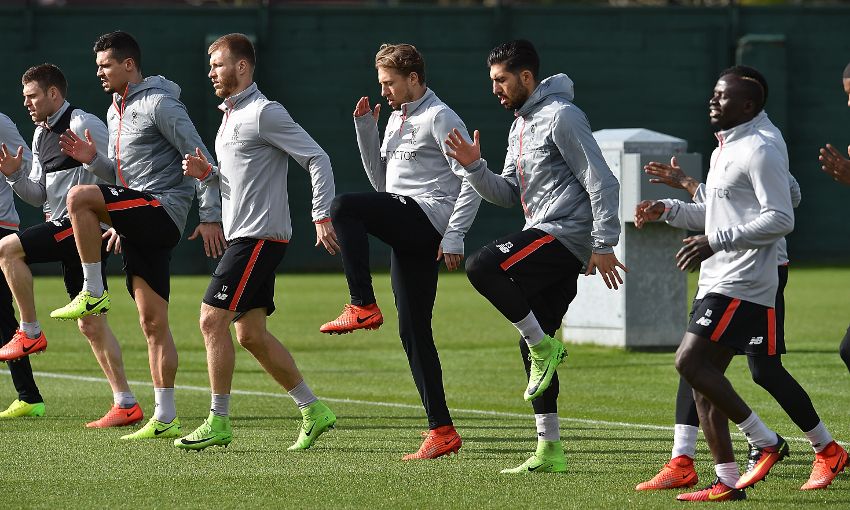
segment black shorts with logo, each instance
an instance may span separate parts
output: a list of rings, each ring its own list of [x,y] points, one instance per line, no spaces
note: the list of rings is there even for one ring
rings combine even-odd
[[[265,308],[268,316],[275,311],[274,298],[275,270],[285,256],[287,242],[249,238],[238,238],[230,241],[213,275],[202,302],[211,306],[236,312],[240,314],[256,308]]]
[[[709,293],[701,299],[694,299],[690,322],[686,331],[696,335],[724,345],[740,353],[751,355],[774,355],[778,353],[775,309],[762,305],[715,293]]]
[[[67,292],[70,298],[75,296],[83,289],[83,276],[81,263],[75,243],[72,226],[69,218],[63,218],[59,220],[53,220],[30,227],[18,233],[25,255],[26,264],[54,262],[61,262],[64,281]],[[101,249],[101,268],[104,285],[107,289],[106,264],[109,253],[106,249],[107,241],[103,241]]]
[[[147,193],[114,185],[98,185],[102,193],[112,225],[121,237],[127,288],[132,297],[132,276],[139,276],[159,295],[167,301],[170,293],[170,268],[171,252],[180,240],[180,231],[157,198]]]

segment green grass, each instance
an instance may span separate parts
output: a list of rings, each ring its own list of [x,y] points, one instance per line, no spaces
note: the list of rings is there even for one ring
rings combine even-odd
[[[520,464],[535,447],[535,432],[531,409],[521,398],[525,382],[513,328],[470,288],[463,275],[442,274],[434,324],[450,407],[464,443],[460,456],[428,462],[402,463],[401,454],[416,450],[426,424],[399,340],[387,276],[376,276],[377,293],[387,317],[381,330],[334,337],[320,336],[318,326],[338,313],[347,296],[342,275],[285,275],[278,277],[277,311],[270,320],[270,328],[292,351],[308,381],[339,415],[338,426],[306,454],[285,451],[297,436],[298,413],[294,405],[244,350],[239,350],[234,388],[258,394],[235,394],[232,403],[234,440],[230,448],[188,453],[175,450],[168,441],[126,443],[118,439],[126,430],[87,431],[83,422],[99,417],[110,405],[111,394],[86,343],[72,324],[49,321],[48,311],[66,302],[60,279],[37,278],[38,307],[50,342],[48,352],[33,359],[36,371],[97,380],[41,376],[37,378],[48,407],[46,418],[0,421],[0,508],[43,507],[93,508],[123,505],[138,507],[463,508],[672,508],[675,492],[635,493],[634,485],[652,475],[669,457],[672,433],[671,428],[677,382],[672,353],[637,353],[591,346],[571,346],[566,368],[561,371],[562,434],[568,461],[567,475],[505,476],[498,470]],[[831,268],[793,269],[787,293],[789,354],[785,363],[810,393],[824,421],[838,439],[850,439],[847,415],[849,377],[836,352],[850,317],[850,270]],[[209,412],[204,345],[197,326],[198,305],[208,279],[182,276],[172,280],[171,322],[181,359],[177,385],[196,387],[177,390],[178,413],[188,432]],[[778,466],[767,482],[750,491],[741,508],[786,508],[826,504],[836,509],[850,506],[850,477],[845,474],[827,491],[805,493],[796,489],[807,479],[813,454],[806,443],[792,440],[792,457]],[[146,351],[132,302],[123,291],[123,280],[111,279],[114,296],[110,322],[123,345],[127,374],[147,414],[153,410]],[[736,358],[728,372],[741,393],[770,425],[786,437],[801,438],[802,434],[765,392],[749,381],[745,360]],[[711,458],[701,441],[696,462],[702,483],[714,479]],[[15,397],[9,382],[0,398],[10,401]],[[734,438],[742,462],[745,442]]]

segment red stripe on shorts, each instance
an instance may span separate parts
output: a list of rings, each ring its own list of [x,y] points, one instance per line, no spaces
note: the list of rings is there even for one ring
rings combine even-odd
[[[733,317],[741,301],[740,299],[732,299],[722,316],[716,328],[712,334],[710,339],[715,342],[719,340],[727,328]]]
[[[544,245],[556,239],[551,235],[547,235],[538,239],[531,243],[521,250],[510,257],[500,264],[501,270],[507,270],[518,262],[525,258]]]
[[[57,243],[73,235],[73,229],[74,228],[70,227],[66,229],[62,231],[61,231],[54,235],[55,240]]]
[[[776,325],[775,308],[768,308],[767,311],[768,344],[768,355],[776,355]]]
[[[258,257],[263,245],[264,245],[265,240],[259,240],[254,248],[235,292],[232,300],[228,308],[231,311],[235,311],[242,294]]]
[[[157,199],[149,200],[142,198],[138,198],[106,204],[107,211],[117,211],[146,206],[156,207],[160,207],[161,203]]]

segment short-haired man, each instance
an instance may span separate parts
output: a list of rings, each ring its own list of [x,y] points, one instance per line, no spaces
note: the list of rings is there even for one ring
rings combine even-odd
[[[753,380],[768,391],[809,440],[816,455],[810,479],[800,488],[806,490],[827,488],[847,461],[847,453],[832,438],[816,411],[808,394],[782,364],[782,354],[786,353],[784,331],[784,290],[788,277],[789,261],[784,237],[777,245],[779,283],[776,298],[776,334],[774,343],[756,337],[747,345],[746,354]],[[636,490],[666,489],[691,486],[697,483],[697,474],[694,468],[697,434],[700,424],[692,387],[681,377],[676,402],[674,444],[671,459],[654,478],[636,486]],[[685,202],[666,199],[659,201],[644,201],[637,205],[635,226],[640,229],[646,221],[653,221],[663,218],[669,224],[682,228],[700,230],[705,227],[698,216],[692,225]],[[732,75],[757,81],[764,92],[763,102],[758,107],[759,112],[753,120],[755,128],[770,142],[774,144],[784,161],[788,161],[786,144],[779,129],[771,122],[763,108],[768,96],[768,84],[762,74],[755,69],[744,66],[736,66],[722,71],[719,76]],[[704,202],[706,197],[705,185],[683,173],[673,157],[670,165],[652,162],[645,167],[647,173],[655,177],[650,182],[664,183],[672,187],[687,189],[697,203]],[[796,208],[801,199],[800,185],[789,172],[792,205]],[[722,438],[731,450],[731,438],[727,435]],[[754,462],[760,453],[756,448],[750,462]],[[716,413],[711,417],[726,421],[726,417]],[[716,466],[718,473],[723,472],[726,467]]]
[[[336,197],[330,212],[339,236],[343,263],[351,299],[338,318],[321,326],[320,332],[334,334],[348,333],[357,329],[377,329],[384,321],[377,304],[371,280],[368,233],[391,246],[391,279],[399,323],[399,333],[416,386],[427,415],[429,432],[418,451],[404,456],[403,460],[432,459],[458,451],[463,442],[454,427],[446,401],[441,366],[431,327],[432,312],[436,296],[440,258],[444,258],[448,270],[457,269],[463,257],[463,239],[477,212],[481,199],[464,179],[462,166],[446,155],[443,140],[452,131],[467,132],[463,122],[426,84],[424,58],[411,44],[384,44],[377,53],[374,61],[381,93],[393,110],[381,141],[377,126],[380,104],[372,111],[367,97],[362,97],[355,106],[354,117],[358,145],[364,168],[375,192],[347,193]]]
[[[69,130],[60,138],[63,152],[84,164],[85,169],[97,173],[113,171],[117,185],[77,185],[68,194],[68,207],[77,248],[83,265],[84,288],[71,303],[51,313],[54,318],[73,319],[109,310],[109,300],[101,274],[100,223],[110,224],[121,236],[127,287],[137,306],[141,328],[147,340],[156,403],[154,414],[145,426],[121,439],[175,438],[181,435],[174,399],[174,384],[177,368],[177,352],[168,323],[169,267],[171,252],[180,239],[195,190],[195,182],[181,172],[182,155],[200,148],[208,155],[179,97],[180,89],[176,84],[160,76],[142,77],[140,46],[130,34],[118,31],[100,36],[95,43],[97,70],[104,91],[112,94],[113,102],[107,113],[109,136],[108,158],[98,155],[96,142],[88,136],[82,138]],[[218,208],[218,188],[209,188],[201,201],[202,221],[205,207]],[[221,228],[210,224],[212,231]]]
[[[845,185],[850,185],[850,159],[844,157],[835,147],[830,144],[826,144],[820,151],[819,159],[821,163],[823,171],[831,176],[833,180]],[[840,357],[850,371],[850,326],[848,328],[839,349]],[[842,83],[845,94],[848,96],[848,106],[850,106],[850,63],[848,63],[844,69],[842,76]],[[850,154],[850,146],[848,146],[848,154]]]
[[[333,426],[336,418],[332,411],[313,394],[288,351],[268,330],[266,317],[274,312],[275,270],[282,260],[292,233],[287,186],[288,160],[291,155],[311,176],[313,201],[312,216],[316,230],[316,245],[322,244],[332,255],[338,248],[333,227],[329,220],[330,207],[335,191],[331,165],[327,154],[291,117],[283,106],[266,98],[253,81],[256,59],[252,43],[244,34],[229,34],[219,38],[209,47],[211,80],[217,96],[225,100],[219,107],[224,113],[215,144],[219,167],[214,167],[200,149],[186,155],[183,165],[186,174],[208,183],[221,181],[221,187],[229,191],[222,196],[223,220],[227,247],[209,285],[201,306],[200,326],[205,340],[211,389],[211,410],[207,420],[191,433],[173,442],[177,448],[199,450],[215,445],[227,446],[232,438],[229,410],[235,355],[229,327],[233,321],[238,341],[289,394],[301,410],[302,420],[298,439],[288,450],[308,449],[321,434]]]
[[[43,416],[45,412],[45,404],[34,379],[30,361],[28,355],[43,349],[37,341],[27,344],[29,348],[25,357],[15,357],[8,355],[21,349],[17,346],[8,346],[11,341],[17,337],[17,322],[12,302],[12,294],[4,278],[0,280],[0,359],[16,359],[6,363],[18,396],[4,411],[0,412],[0,419],[14,418],[28,416]],[[0,113],[0,140],[1,148],[0,161],[16,157],[23,169],[29,170],[32,164],[32,153],[9,116]],[[0,179],[0,238],[9,237],[18,231],[19,219],[15,206],[12,191],[4,179]],[[15,156],[10,153],[10,148],[15,148]]]
[[[563,73],[539,80],[539,57],[531,42],[517,39],[493,48],[487,59],[493,91],[504,108],[514,111],[515,119],[510,129],[506,159],[501,175],[492,173],[480,156],[479,133],[475,131],[473,144],[467,143],[455,133],[447,141],[453,156],[466,168],[468,180],[485,200],[503,207],[521,205],[525,218],[524,230],[501,237],[472,255],[466,262],[467,275],[474,287],[496,307],[517,329],[521,336],[519,344],[528,379],[524,399],[532,402],[538,434],[537,451],[522,464],[502,473],[561,472],[567,470],[561,444],[557,411],[558,381],[556,369],[566,355],[564,344],[554,338],[569,305],[576,296],[578,275],[598,269],[607,286],[616,289],[623,281],[617,268],[626,269],[612,252],[619,239],[619,183],[607,165],[592,134],[587,116],[573,103],[573,82]]]
[[[80,163],[60,151],[59,136],[69,129],[79,136],[85,136],[86,131],[104,150],[107,145],[107,128],[97,117],[73,106],[67,100],[67,82],[61,70],[51,63],[30,67],[22,76],[24,103],[36,127],[32,145],[34,157],[31,172],[21,164],[20,157],[0,157],[0,170],[14,190],[25,202],[51,212],[47,222],[28,228],[14,236],[7,236],[0,241],[0,265],[20,311],[21,323],[10,345],[15,350],[0,355],[24,356],[35,349],[46,348],[46,340],[36,315],[32,274],[28,265],[35,263],[60,262],[67,292],[71,298],[83,288],[83,274],[67,212],[66,197],[70,189],[77,184],[97,184],[114,183],[115,173],[108,171],[96,175],[84,169]],[[101,419],[91,422],[86,426],[97,428],[131,425],[142,420],[143,414],[126,380],[120,346],[109,326],[105,315],[91,315],[78,319],[78,327],[87,339],[113,391],[113,406]],[[119,241],[113,230],[103,235],[102,257],[107,258],[110,245]],[[105,263],[102,267],[105,282]]]

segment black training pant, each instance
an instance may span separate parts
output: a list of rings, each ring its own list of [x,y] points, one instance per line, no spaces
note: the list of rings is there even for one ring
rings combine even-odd
[[[14,386],[18,394],[18,400],[31,404],[44,402],[35,382],[29,356],[17,360],[7,362]],[[13,306],[13,296],[4,276],[0,280],[0,346],[4,345],[10,341],[16,332],[18,325]],[[0,239],[17,232],[0,228]]]
[[[399,335],[431,429],[452,424],[443,386],[441,365],[433,337],[431,325],[432,313],[436,295],[439,263],[436,259],[442,236],[433,226],[419,205],[410,197],[382,192],[344,193],[334,198],[331,208],[331,216],[339,243],[352,304],[362,306],[375,303],[369,263],[369,233],[391,247],[391,278],[399,322]]]

